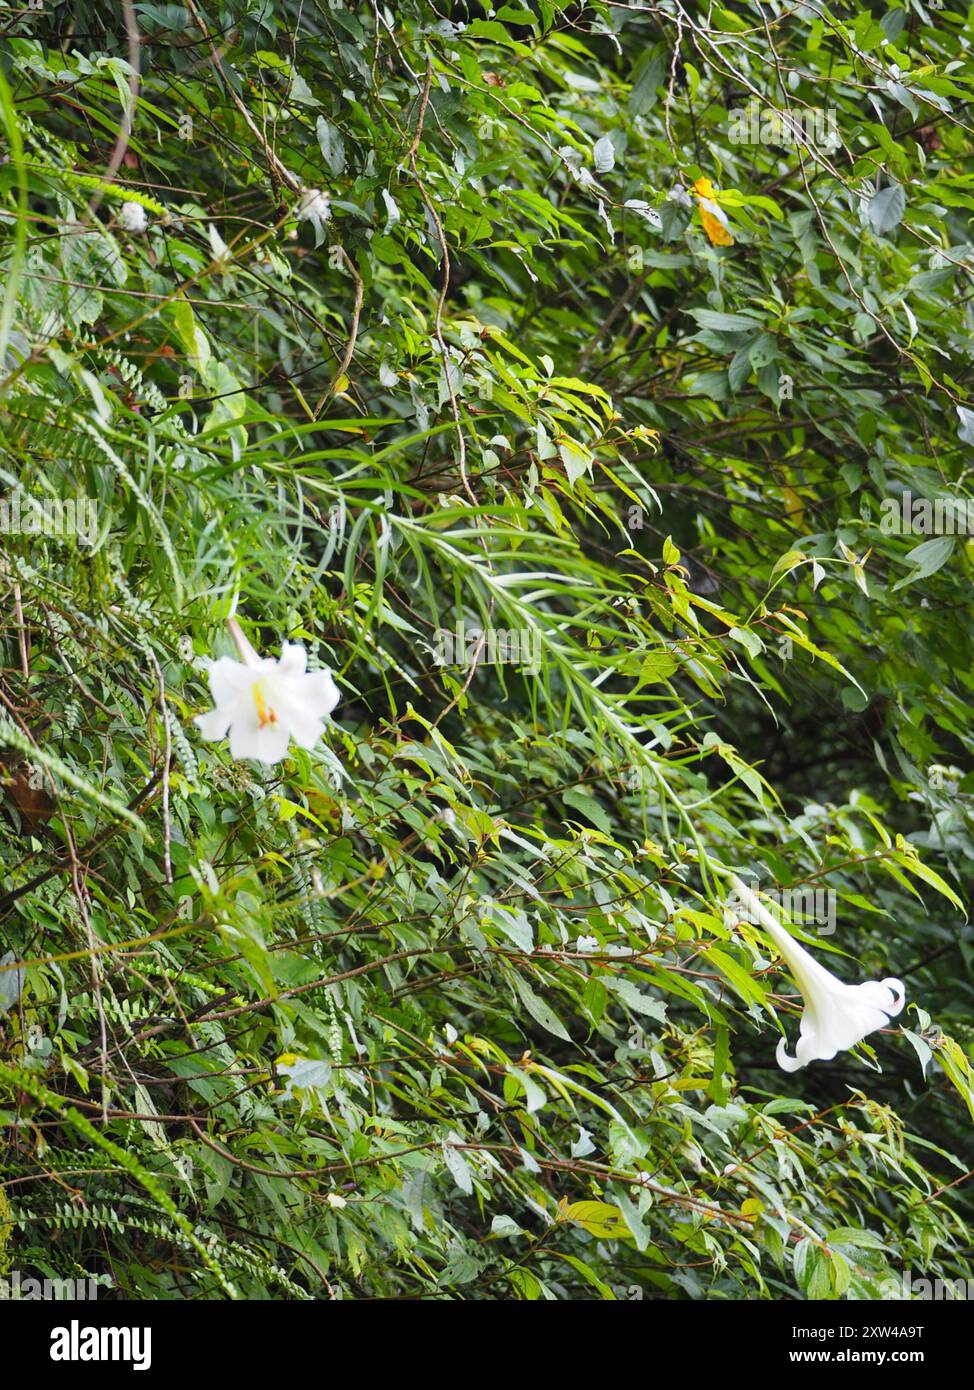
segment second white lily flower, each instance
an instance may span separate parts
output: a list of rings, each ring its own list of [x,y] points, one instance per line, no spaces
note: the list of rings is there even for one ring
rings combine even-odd
[[[837,978],[819,962],[777,921],[757,896],[735,875],[731,881],[739,901],[747,907],[751,918],[761,924],[788,965],[803,996],[805,1005],[794,1057],[788,1055],[786,1039],[780,1039],[776,1055],[779,1065],[786,1071],[795,1071],[815,1060],[830,1060],[840,1051],[853,1047],[874,1031],[884,1027],[903,1009],[906,990],[900,980],[892,978],[851,985]]]

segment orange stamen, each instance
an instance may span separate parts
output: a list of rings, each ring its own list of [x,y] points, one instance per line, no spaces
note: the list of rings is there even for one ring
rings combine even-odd
[[[277,720],[276,712],[266,703],[262,686],[262,682],[256,682],[252,688],[259,719],[259,726],[262,728],[270,724],[275,724]]]

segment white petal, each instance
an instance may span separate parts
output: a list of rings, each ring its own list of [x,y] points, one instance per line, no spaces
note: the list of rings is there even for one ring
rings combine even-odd
[[[302,678],[299,686],[292,682],[286,689],[280,682],[275,683],[272,691],[273,707],[279,722],[289,729],[292,736],[299,745],[305,748],[312,748],[324,731],[322,719],[313,702],[308,700],[306,687],[310,684],[310,678]]]
[[[794,1058],[789,1057],[787,1053],[787,1044],[785,1038],[780,1038],[778,1044],[776,1054],[776,1059],[780,1067],[787,1072],[792,1072],[796,1071],[802,1067],[805,1063],[796,1057]]]
[[[338,703],[339,693],[328,671],[318,671],[303,675],[286,675],[279,669],[268,683],[272,703],[279,716],[283,710],[286,718],[293,721],[304,718],[320,719],[326,717]]]
[[[905,1000],[905,990],[900,980],[868,981],[858,985],[848,985],[829,975],[827,984],[818,981],[806,995],[806,1008],[800,1024],[800,1035],[793,1060],[788,1057],[783,1039],[778,1044],[777,1061],[784,1070],[793,1071],[815,1060],[830,1060],[839,1052],[855,1046],[871,1033],[886,1026],[892,1016],[900,1012]]]
[[[280,724],[268,724],[258,730],[257,739],[257,748],[254,756],[260,761],[268,765],[273,765],[280,761],[286,756],[290,740],[290,732],[286,725]]]
[[[296,744],[305,749],[311,749],[317,743],[324,733],[324,724],[320,719],[306,716],[291,722],[290,727],[291,736]]]
[[[251,711],[242,706],[236,711],[230,725],[230,750],[232,758],[239,759],[256,756],[257,738],[260,728],[256,707]]]
[[[891,998],[891,1002],[880,1005],[891,1018],[902,1012],[905,1002],[905,987],[899,979],[894,977],[888,977],[879,983],[879,987],[889,991]]]
[[[323,669],[312,673],[307,677],[306,684],[309,706],[320,717],[329,716],[339,702],[340,694],[330,671]]]
[[[235,720],[230,730],[230,754],[234,759],[254,758],[268,765],[279,762],[286,754],[289,741],[289,730],[283,722],[269,723],[261,726],[255,717],[252,722],[249,718]]]
[[[281,651],[281,657],[277,665],[278,674],[288,677],[305,674],[306,669],[307,655],[304,647],[298,644],[283,643]]]
[[[246,665],[230,657],[223,657],[210,663],[208,674],[211,693],[214,701],[217,705],[233,703],[255,678],[253,670]]]
[[[135,233],[140,233],[146,230],[148,223],[146,211],[141,204],[131,201],[123,202],[119,215],[119,221],[125,230]]]
[[[231,720],[231,710],[226,705],[217,707],[206,713],[196,716],[194,720],[204,740],[209,741],[220,740],[225,736]]]

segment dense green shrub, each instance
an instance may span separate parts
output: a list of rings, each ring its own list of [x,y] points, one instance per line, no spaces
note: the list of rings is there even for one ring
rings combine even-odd
[[[902,1297],[902,1275],[969,1276],[972,943],[963,903],[972,868],[972,543],[962,534],[899,534],[913,501],[965,501],[973,438],[970,53],[974,11],[895,4],[680,4],[348,5],[277,0],[116,5],[51,1],[4,18],[0,464],[4,512],[0,672],[0,1261],[62,1277],[95,1275],[127,1297]],[[882,1033],[787,1076],[774,1060],[782,1031],[793,1053],[803,1001],[762,922],[727,908],[731,872],[767,893],[831,892],[833,935],[795,919],[791,931],[843,981],[902,979],[908,1004]],[[268,766],[201,739],[209,658],[233,654],[230,618],[263,656],[297,642],[341,692],[324,739]]]

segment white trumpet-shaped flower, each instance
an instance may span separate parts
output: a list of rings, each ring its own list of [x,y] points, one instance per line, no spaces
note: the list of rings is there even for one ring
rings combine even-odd
[[[793,1072],[815,1060],[830,1060],[840,1051],[853,1047],[872,1032],[883,1027],[903,1009],[906,992],[901,981],[895,978],[851,984],[841,981],[812,956],[772,915],[758,897],[735,876],[732,881],[737,899],[747,907],[750,920],[759,922],[786,961],[803,996],[805,1006],[794,1057],[788,1055],[786,1039],[779,1040],[776,1057],[783,1070]]]
[[[121,226],[131,233],[139,234],[146,232],[148,225],[148,220],[145,208],[139,203],[132,201],[125,201],[120,210],[118,219]]]
[[[279,659],[259,657],[233,619],[229,626],[243,660],[223,657],[209,664],[209,685],[216,708],[194,719],[204,739],[212,741],[224,738],[229,730],[231,755],[236,759],[254,758],[268,765],[277,763],[285,756],[291,737],[302,748],[311,748],[323,734],[325,720],[337,704],[340,696],[329,670],[307,672],[305,648],[284,642]]]
[[[331,218],[329,193],[314,189],[305,189],[302,193],[297,206],[296,213],[297,221],[311,221],[315,235],[316,247],[320,246],[326,237],[325,226]]]

